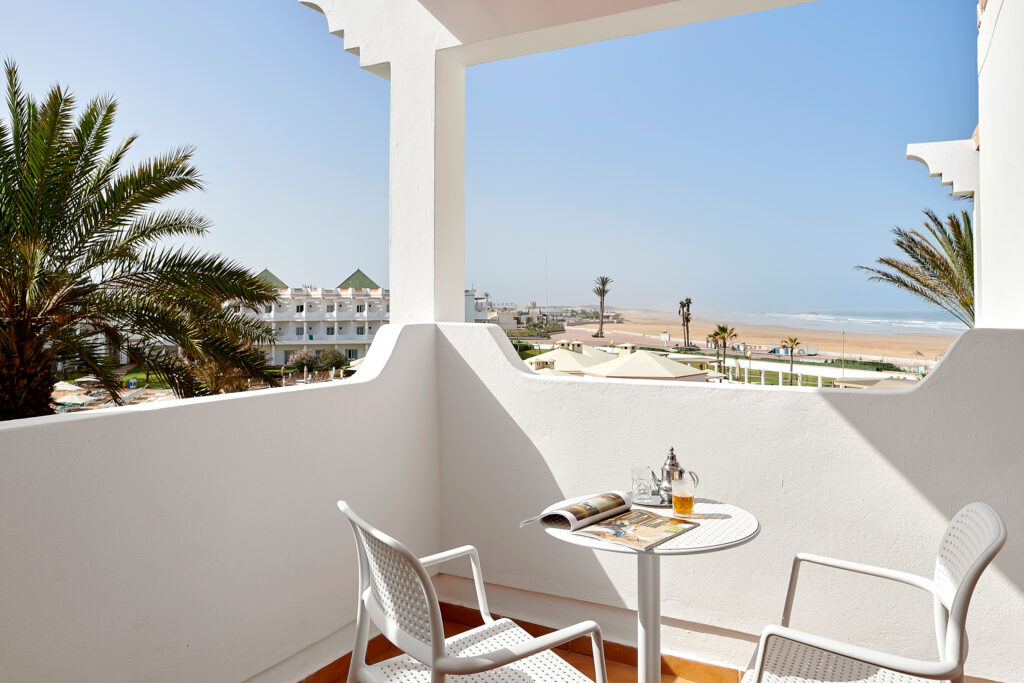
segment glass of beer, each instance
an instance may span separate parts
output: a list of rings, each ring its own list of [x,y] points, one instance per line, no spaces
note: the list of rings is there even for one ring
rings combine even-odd
[[[684,472],[682,477],[677,479],[672,479],[672,502],[674,515],[679,517],[693,514],[695,488],[696,490],[696,480],[691,476],[692,472]]]

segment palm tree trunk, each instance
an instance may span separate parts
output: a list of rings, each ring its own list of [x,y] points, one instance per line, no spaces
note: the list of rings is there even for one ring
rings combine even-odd
[[[42,342],[34,339],[16,340],[12,347],[5,353],[7,357],[0,364],[0,421],[53,414],[51,394],[56,379],[55,364],[51,354],[47,352]]]
[[[790,370],[789,385],[792,386],[793,382],[793,368],[794,358],[793,354],[795,353],[795,349],[790,349]]]
[[[598,337],[603,339],[603,327],[604,321],[605,303],[603,295],[599,302],[599,317],[600,315],[599,324]]]

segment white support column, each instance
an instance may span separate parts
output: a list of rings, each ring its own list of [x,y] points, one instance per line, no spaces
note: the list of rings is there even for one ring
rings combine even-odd
[[[748,384],[750,383],[749,368],[749,367],[744,369],[744,383]]]
[[[763,387],[766,384],[765,380],[767,372],[766,370],[762,369],[760,372],[760,383]]]
[[[796,385],[798,386],[802,386],[803,376],[799,372],[796,376]]]
[[[818,377],[818,381],[817,386],[820,388],[824,387],[823,386],[823,377],[824,376],[820,375]]]
[[[637,553],[638,578],[638,683],[655,683],[661,679],[660,656],[660,557],[652,552]]]
[[[463,322],[464,315],[465,230],[464,225],[465,87],[465,68],[431,51],[391,62],[390,254],[391,320],[397,323],[420,322]]]
[[[1024,4],[1007,0],[990,2],[983,16],[978,40],[979,108],[979,176],[975,204],[976,273],[975,288],[976,327],[1024,329],[1024,269],[1020,266],[1024,258],[1024,234],[1019,221],[1024,211],[1024,163],[1024,125],[1024,91],[1021,87],[1021,75],[1024,71]]]

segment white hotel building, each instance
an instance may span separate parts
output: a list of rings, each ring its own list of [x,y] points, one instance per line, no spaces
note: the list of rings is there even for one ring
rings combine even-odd
[[[265,305],[259,317],[274,329],[276,341],[265,349],[271,365],[285,365],[294,352],[309,349],[317,353],[329,348],[341,351],[351,360],[363,357],[381,326],[388,323],[390,315],[390,299],[389,290],[382,288],[364,273],[359,268],[335,288],[289,287],[266,268],[259,276],[280,289],[276,303]],[[487,320],[487,301],[477,299],[474,289],[465,291],[466,322]]]

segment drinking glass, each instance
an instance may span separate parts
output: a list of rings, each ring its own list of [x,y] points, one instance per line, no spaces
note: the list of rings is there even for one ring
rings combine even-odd
[[[652,471],[650,466],[641,465],[632,467],[632,498],[638,503],[648,502],[651,496],[651,490],[653,482],[652,477]]]
[[[693,514],[694,497],[697,481],[691,472],[685,472],[681,478],[672,480],[672,502],[674,515],[678,517]]]

